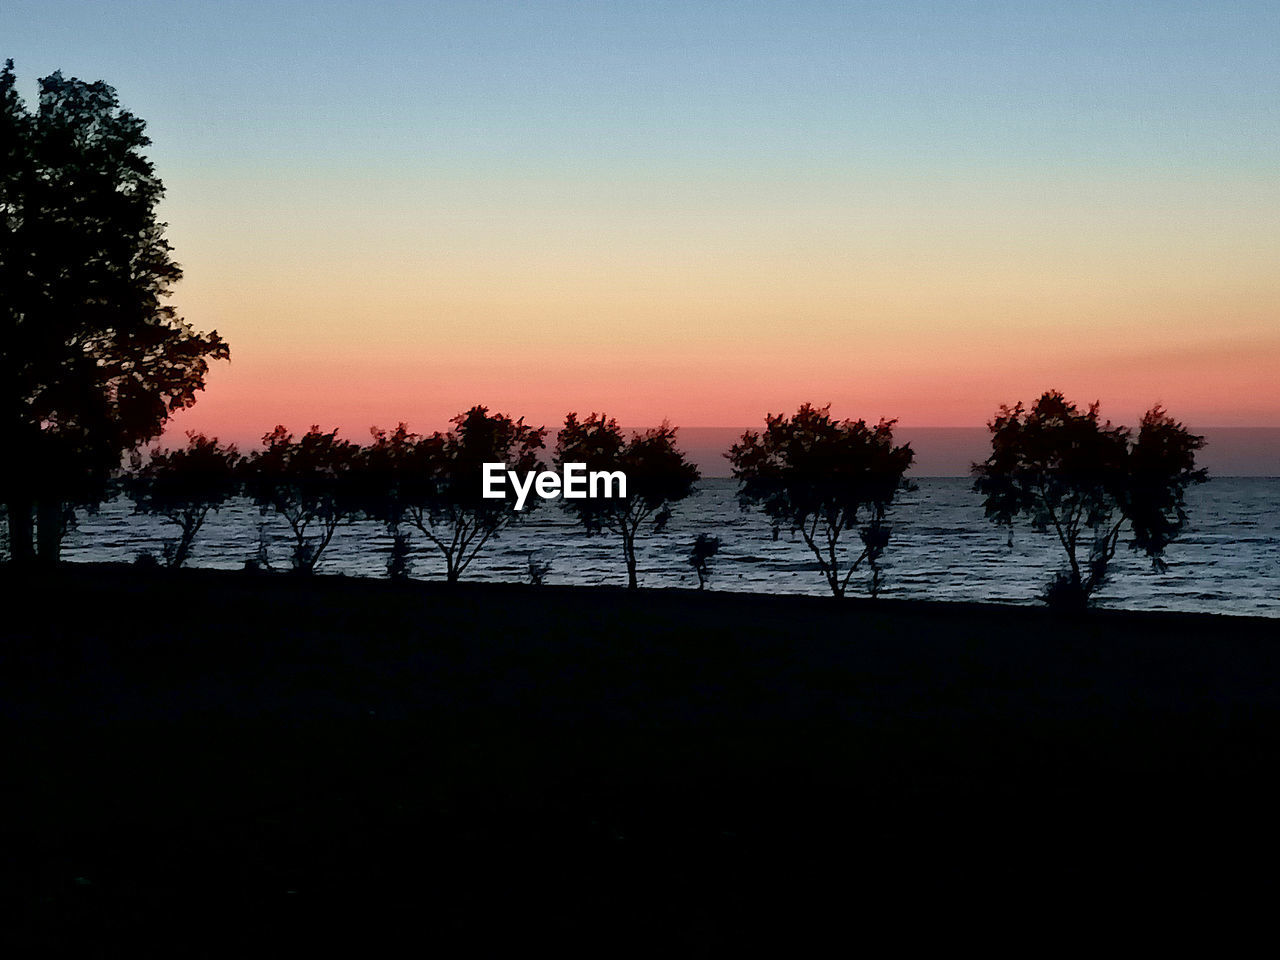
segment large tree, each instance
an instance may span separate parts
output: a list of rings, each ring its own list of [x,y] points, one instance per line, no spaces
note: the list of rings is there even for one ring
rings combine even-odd
[[[1148,554],[1156,570],[1163,569],[1163,552],[1186,525],[1185,490],[1207,478],[1205,470],[1195,468],[1195,454],[1205,443],[1157,405],[1144,415],[1136,437],[1125,427],[1101,420],[1096,401],[1083,411],[1054,389],[1043,394],[1028,410],[1022,403],[1002,406],[990,425],[992,450],[987,460],[973,467],[976,491],[985,495],[985,513],[994,523],[1009,526],[1020,516],[1028,519],[1035,530],[1054,532],[1068,564],[1049,584],[1043,597],[1055,606],[1083,608],[1103,585],[1126,523],[1131,533],[1130,547]]]
[[[575,413],[570,413],[559,433],[555,461],[561,467],[567,463],[584,463],[588,472],[622,472],[626,478],[626,496],[621,498],[591,496],[563,501],[565,508],[574,514],[589,536],[608,530],[620,538],[627,570],[629,589],[638,587],[636,544],[647,526],[656,531],[661,530],[670,516],[670,506],[694,493],[699,471],[675,444],[677,428],[665,423],[661,427],[625,435],[614,419],[593,413],[581,422]]]
[[[56,562],[68,512],[77,504],[96,503],[127,452],[158,436],[172,413],[193,404],[204,383],[210,360],[228,358],[228,348],[217,333],[199,334],[164,301],[182,275],[156,213],[164,188],[144,150],[150,143],[142,120],[121,108],[114,90],[102,82],[88,83],[55,73],[39,81],[38,107],[31,111],[19,96],[11,60],[0,71],[0,411],[0,443],[10,467],[0,474],[0,496],[7,508],[12,556],[16,562]]]
[[[764,432],[747,431],[728,453],[734,477],[741,482],[739,497],[744,508],[759,506],[772,521],[775,533],[784,526],[798,533],[813,553],[834,597],[843,596],[854,573],[866,562],[871,569],[870,589],[873,596],[879,593],[882,576],[879,560],[889,542],[888,511],[915,456],[909,445],[893,445],[894,420],[880,420],[874,427],[861,420],[833,420],[829,406],[818,408],[806,403],[793,416],[767,415]],[[843,535],[856,529],[864,548],[850,560],[840,542]]]

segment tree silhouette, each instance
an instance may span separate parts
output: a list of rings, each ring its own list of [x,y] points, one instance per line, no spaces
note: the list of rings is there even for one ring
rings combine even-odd
[[[144,462],[140,453],[134,452],[130,471],[124,478],[124,491],[134,501],[136,512],[158,515],[179,528],[179,537],[164,553],[171,568],[180,568],[189,556],[193,542],[211,509],[216,512],[240,488],[239,467],[241,459],[234,445],[222,446],[217,439],[189,431],[187,447],[173,450],[154,448]]]
[[[142,150],[149,145],[142,120],[121,109],[114,89],[101,82],[87,83],[55,73],[41,80],[37,110],[30,112],[17,93],[12,60],[0,72],[0,400],[0,443],[14,467],[0,473],[0,497],[7,505],[13,561],[55,563],[71,508],[98,502],[126,452],[158,436],[171,413],[192,405],[203,386],[210,359],[226,359],[230,352],[217,333],[198,334],[164,301],[181,275],[155,211],[164,187]]]
[[[315,425],[297,441],[283,425],[263,437],[264,449],[251,454],[244,463],[245,489],[264,515],[273,510],[288,523],[294,539],[290,565],[296,572],[308,574],[313,572],[339,525],[350,522],[360,511],[360,499],[355,485],[354,470],[359,452],[357,445],[337,438],[337,429],[324,433]]]
[[[615,421],[594,413],[582,422],[571,412],[559,432],[555,460],[556,464],[584,463],[587,471],[620,471],[625,474],[627,496],[623,498],[589,497],[562,501],[590,536],[608,530],[621,538],[630,589],[638,586],[635,546],[646,523],[659,532],[670,517],[670,505],[692,494],[700,475],[698,470],[675,445],[677,429],[664,422],[662,426],[626,437]]]
[[[775,532],[783,525],[799,533],[813,553],[834,596],[843,597],[852,576],[865,560],[872,569],[872,594],[878,594],[882,580],[879,562],[890,536],[885,517],[915,455],[909,445],[893,446],[893,420],[882,420],[872,428],[863,420],[834,421],[829,405],[818,409],[806,402],[791,419],[784,415],[767,415],[764,433],[747,431],[727,455],[740,485],[739,497],[743,507],[760,506],[773,523]],[[857,527],[864,548],[846,568],[839,544],[842,534]]]
[[[490,414],[485,406],[476,406],[452,419],[453,429],[428,436],[412,435],[402,423],[392,434],[374,429],[374,443],[366,450],[365,513],[384,522],[393,536],[408,522],[442,553],[448,582],[456,582],[489,541],[541,502],[532,497],[518,513],[511,500],[482,497],[482,464],[501,461],[510,469],[524,472],[539,469],[538,451],[544,448],[546,428],[534,428],[501,413]]]
[[[1195,469],[1195,452],[1205,444],[1157,405],[1143,416],[1136,441],[1127,428],[1100,421],[1098,402],[1082,412],[1055,389],[1042,395],[1029,411],[1020,403],[1002,406],[990,426],[993,450],[987,460],[973,466],[975,491],[985,495],[984,506],[988,519],[1009,527],[1021,515],[1040,531],[1053,530],[1067,557],[1067,569],[1055,575],[1043,597],[1054,606],[1084,608],[1104,583],[1126,521],[1132,532],[1131,548],[1147,553],[1157,570],[1164,570],[1163,553],[1187,523],[1184,494],[1189,485],[1205,481],[1207,472]]]

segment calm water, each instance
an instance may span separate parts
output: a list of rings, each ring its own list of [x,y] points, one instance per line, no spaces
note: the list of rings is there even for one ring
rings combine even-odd
[[[1148,561],[1122,547],[1116,558],[1115,575],[1101,598],[1102,606],[1280,616],[1280,478],[1218,478],[1190,492],[1191,529],[1167,552],[1168,572],[1154,574]],[[964,478],[918,479],[918,489],[905,494],[894,512],[893,539],[886,557],[886,596],[1030,603],[1060,561],[1056,539],[1016,527],[1011,548],[1005,531],[984,520],[980,501]],[[776,542],[764,517],[739,510],[731,480],[706,480],[697,495],[678,507],[665,533],[648,537],[639,550],[641,585],[696,587],[696,578],[686,560],[691,541],[703,531],[721,538],[721,551],[712,561],[711,590],[822,594],[828,590],[805,544],[784,531]],[[620,545],[608,536],[586,537],[552,501],[492,543],[465,573],[468,580],[525,581],[530,555],[552,565],[546,583],[625,584]],[[235,501],[205,522],[190,565],[236,570],[257,553],[261,525],[275,566],[287,568],[288,530],[275,516],[262,517],[248,501]],[[106,504],[97,515],[83,515],[67,539],[66,559],[86,561],[128,561],[144,550],[158,551],[171,530],[153,518],[133,515],[127,500]],[[340,529],[320,563],[320,572],[383,577],[391,541],[376,523],[360,522]],[[419,542],[413,551],[414,577],[442,578],[444,564]],[[866,589],[855,577],[852,593]]]

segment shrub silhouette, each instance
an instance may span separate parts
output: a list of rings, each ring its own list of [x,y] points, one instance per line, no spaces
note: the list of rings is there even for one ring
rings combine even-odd
[[[143,149],[150,145],[143,120],[121,109],[115,90],[103,83],[87,83],[56,72],[40,80],[38,109],[30,111],[18,96],[12,60],[0,72],[0,366],[0,445],[15,468],[0,472],[0,497],[7,505],[12,560],[18,564],[55,563],[73,507],[97,505],[126,453],[159,436],[170,414],[193,404],[212,360],[228,358],[228,348],[217,333],[196,333],[164,300],[182,275],[155,212],[165,189]]]
[[[407,531],[396,530],[392,534],[392,544],[386,564],[389,579],[396,582],[405,582],[411,577],[413,565],[410,538]]]
[[[1132,533],[1131,548],[1147,553],[1157,571],[1164,569],[1163,552],[1186,525],[1185,492],[1189,485],[1207,480],[1206,471],[1195,469],[1195,452],[1205,444],[1157,405],[1144,415],[1135,440],[1128,428],[1100,421],[1098,402],[1082,412],[1055,389],[1044,393],[1028,411],[1021,403],[1002,407],[990,424],[992,451],[986,462],[973,465],[975,491],[984,494],[985,515],[995,523],[1010,526],[1017,517],[1026,517],[1038,532],[1053,530],[1066,556],[1067,568],[1054,575],[1041,597],[1052,606],[1083,609],[1104,584],[1126,521]]]
[[[406,523],[417,529],[444,556],[447,582],[456,582],[489,541],[542,502],[530,497],[521,513],[514,510],[513,500],[482,497],[482,464],[499,461],[520,472],[539,469],[538,453],[544,446],[545,428],[534,428],[501,413],[490,414],[485,406],[476,406],[452,419],[453,429],[428,436],[412,435],[403,423],[391,434],[374,428],[374,443],[364,451],[361,484],[364,513],[382,521],[395,537]]]
[[[698,470],[675,445],[677,429],[664,422],[660,427],[625,436],[615,420],[594,413],[580,422],[575,413],[569,413],[558,435],[555,462],[560,468],[566,463],[584,463],[587,471],[622,471],[626,476],[627,497],[623,498],[589,497],[562,501],[589,536],[608,531],[621,538],[630,589],[638,586],[635,547],[645,525],[659,532],[670,517],[670,505],[691,495],[700,476]]]
[[[692,545],[688,559],[698,578],[699,591],[703,589],[710,576],[709,561],[718,551],[721,545],[719,538],[701,532]]]
[[[539,559],[531,552],[527,559],[527,572],[530,585],[537,586],[543,585],[546,577],[551,571],[552,567],[551,561]]]
[[[878,595],[883,580],[879,561],[890,539],[885,517],[915,455],[909,445],[894,446],[892,433],[896,420],[882,420],[872,428],[863,420],[834,421],[829,405],[818,409],[806,402],[793,417],[767,414],[764,432],[747,431],[726,455],[740,484],[739,499],[744,509],[758,505],[773,522],[775,538],[782,525],[799,533],[816,558],[834,597],[843,596],[853,575],[865,560],[872,570],[871,592]],[[864,548],[851,563],[842,554],[839,542],[843,533],[858,527]]]
[[[262,516],[273,510],[288,523],[294,539],[290,564],[295,572],[307,574],[313,572],[339,525],[350,522],[360,509],[353,475],[358,453],[356,445],[337,438],[337,430],[323,432],[314,424],[307,433],[297,439],[282,425],[263,438],[264,449],[249,456],[244,464],[245,491],[259,507]]]
[[[155,448],[144,461],[140,453],[134,452],[130,470],[123,479],[124,490],[134,503],[136,512],[157,515],[179,528],[177,541],[165,547],[166,561],[171,568],[180,568],[189,556],[193,543],[209,512],[219,510],[226,500],[238,493],[240,457],[234,445],[222,446],[217,439],[189,431],[187,447],[171,450]]]

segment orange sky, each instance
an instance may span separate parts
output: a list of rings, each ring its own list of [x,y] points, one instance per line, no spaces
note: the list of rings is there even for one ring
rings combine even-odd
[[[611,194],[597,186],[565,197],[563,184],[541,180],[456,181],[444,187],[388,176],[369,187],[330,175],[323,184],[185,184],[167,204],[171,235],[188,271],[174,301],[199,328],[217,328],[232,344],[233,362],[216,369],[198,406],[175,419],[174,428],[211,431],[244,441],[280,422],[299,429],[315,421],[362,437],[371,423],[433,429],[473,402],[557,424],[567,410],[604,410],[631,424],[741,425],[810,399],[852,417],[895,416],[909,425],[979,425],[1005,400],[1030,399],[1052,385],[1081,402],[1101,398],[1107,415],[1130,421],[1156,401],[1192,425],[1280,425],[1280,271],[1275,271],[1277,184],[1212,177],[1102,179],[1096,171],[1000,177],[976,170],[968,178],[880,175],[859,179],[811,173],[810,180],[635,181]]]
[[[568,411],[605,410],[626,424],[747,425],[810,400],[849,417],[894,416],[910,426],[980,426],[1002,401],[1029,400],[1053,386],[1128,423],[1157,400],[1191,426],[1280,425],[1280,179],[1276,175],[1280,90],[1275,54],[1280,8],[1273,0],[1143,0],[1101,4],[684,0],[608,4],[516,3],[367,4],[232,0],[175,4],[161,17],[140,1],[10,0],[0,6],[0,34],[31,99],[36,78],[56,70],[113,84],[125,106],[147,121],[174,253],[187,271],[173,302],[197,329],[216,329],[231,343],[232,365],[216,368],[198,405],[171,425],[247,442],[275,426],[337,425],[360,439],[372,423],[432,430],[476,402],[552,426]]]

